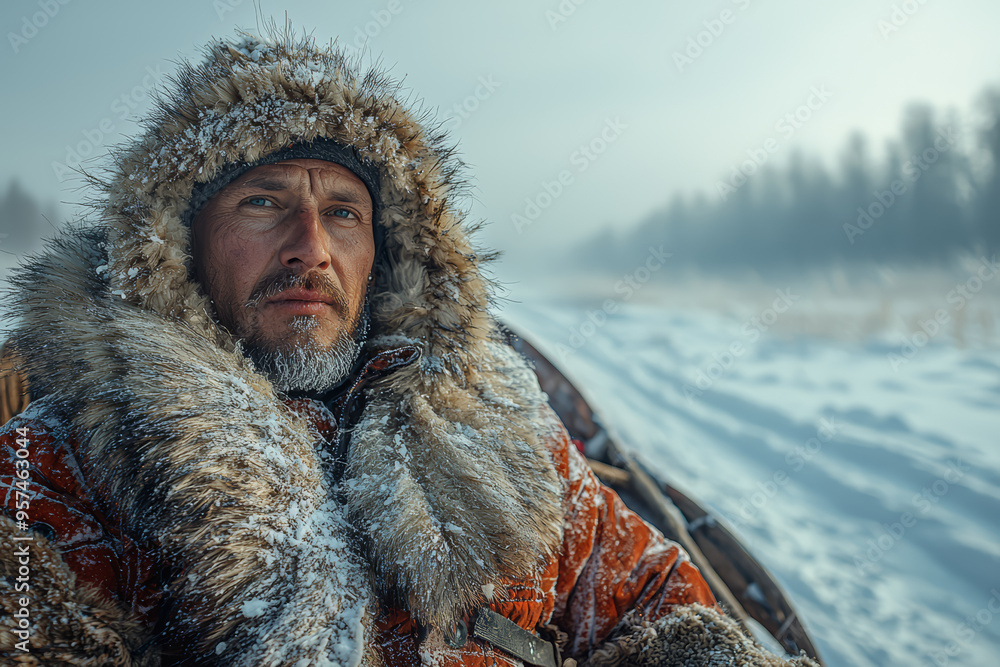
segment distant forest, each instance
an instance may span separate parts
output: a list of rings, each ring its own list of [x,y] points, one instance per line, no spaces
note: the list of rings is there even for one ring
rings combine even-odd
[[[9,183],[4,191],[0,192],[0,251],[19,256],[39,250],[41,246],[41,239],[53,236],[61,222],[56,205],[50,202],[43,207],[14,179]]]
[[[970,121],[941,116],[927,105],[913,105],[905,111],[899,136],[887,144],[881,157],[876,158],[867,138],[859,132],[849,137],[834,170],[796,150],[781,167],[773,166],[775,155],[756,170],[754,163],[743,163],[745,182],[738,173],[723,175],[710,193],[691,197],[676,196],[667,206],[624,235],[607,232],[576,247],[574,264],[582,257],[593,266],[625,271],[645,255],[648,246],[662,244],[672,253],[671,268],[697,267],[720,271],[756,271],[762,273],[824,266],[836,263],[884,263],[896,265],[944,265],[963,253],[992,253],[1000,250],[1000,87],[984,91]]]
[[[584,260],[588,265],[615,271],[626,270],[645,257],[649,246],[662,246],[671,253],[670,268],[700,267],[716,271],[772,271],[826,266],[833,263],[886,263],[896,265],[941,265],[964,253],[993,253],[1000,250],[1000,87],[986,90],[967,120],[940,114],[927,105],[914,105],[905,110],[899,135],[876,155],[868,140],[860,131],[849,137],[832,170],[820,160],[793,149],[781,167],[775,165],[780,155],[769,157],[759,169],[749,160],[738,167],[743,173],[722,174],[710,192],[688,197],[677,195],[665,207],[625,234],[608,231],[572,249],[574,267]],[[41,238],[51,236],[61,222],[55,204],[40,205],[14,180],[0,194],[0,251],[17,255],[39,249]]]

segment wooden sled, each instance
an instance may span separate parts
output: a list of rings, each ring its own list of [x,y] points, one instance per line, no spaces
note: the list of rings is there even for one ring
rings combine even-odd
[[[17,371],[18,359],[16,353],[7,343],[0,347],[0,427],[26,408],[30,399],[27,385],[25,380]]]
[[[696,501],[675,487],[660,480],[611,438],[586,400],[571,382],[533,346],[515,334],[510,334],[510,344],[533,363],[542,389],[548,396],[550,405],[562,420],[572,437],[583,442],[592,469],[602,482],[614,489],[630,508],[661,531],[666,537],[682,545],[704,576],[720,604],[752,635],[771,648],[775,642],[792,657],[803,651],[822,665],[816,647],[784,591],[769,572],[743,547],[739,540]],[[761,628],[772,640],[762,636]]]

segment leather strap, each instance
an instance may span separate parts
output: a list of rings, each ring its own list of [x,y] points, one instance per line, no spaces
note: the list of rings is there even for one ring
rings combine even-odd
[[[558,653],[553,644],[522,628],[508,619],[484,607],[478,611],[472,634],[476,638],[484,640],[527,663],[541,667],[560,667]]]

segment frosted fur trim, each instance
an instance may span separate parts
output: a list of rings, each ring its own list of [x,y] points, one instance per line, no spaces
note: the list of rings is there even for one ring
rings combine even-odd
[[[462,165],[423,113],[398,98],[401,89],[380,70],[364,70],[338,50],[273,30],[264,39],[242,34],[230,42],[212,41],[202,65],[182,65],[137,140],[113,151],[109,174],[93,181],[100,189],[94,217],[97,233],[69,233],[16,277],[13,314],[23,319],[12,335],[30,358],[32,380],[81,434],[94,470],[132,529],[162,542],[182,562],[218,553],[194,569],[203,612],[214,616],[203,647],[234,632],[233,656],[271,631],[294,634],[336,617],[357,631],[368,622],[372,593],[398,597],[421,623],[443,624],[482,599],[483,586],[526,574],[558,549],[562,535],[561,485],[543,441],[551,426],[532,371],[503,343],[488,313],[489,288],[455,197],[463,190]],[[375,337],[416,341],[423,361],[394,375],[373,394],[353,437],[343,506],[329,501],[336,495],[321,476],[313,435],[281,404],[270,385],[236,352],[237,343],[213,321],[210,304],[190,275],[190,233],[181,220],[194,183],[208,180],[227,162],[256,159],[285,145],[321,136],[347,144],[380,167],[386,247],[374,269],[372,332]],[[230,603],[258,600],[255,586],[282,581],[302,592],[320,583],[302,580],[311,567],[332,581],[360,582],[323,599],[305,596],[281,619],[272,611],[243,620]],[[290,507],[295,500],[301,517],[316,516],[310,540],[257,544],[259,537],[299,534],[292,518],[271,516],[275,507]],[[321,545],[347,539],[345,517],[361,530],[368,564],[337,543],[325,557]],[[399,483],[400,513],[385,515],[381,484]],[[293,560],[280,567],[254,560],[277,549]],[[435,567],[416,545],[434,545]],[[368,585],[368,567],[375,572],[377,591]],[[336,554],[341,570],[324,560]]]
[[[818,663],[803,654],[791,660],[785,660],[768,652],[746,636],[735,621],[716,610],[694,604],[676,607],[665,617],[653,622],[637,620],[633,617],[626,617],[611,639],[595,651],[581,667],[687,667],[696,665],[700,667],[819,667]]]
[[[288,408],[242,355],[208,345],[184,324],[130,304],[113,294],[95,269],[101,264],[100,238],[92,235],[63,239],[61,251],[19,278],[23,325],[17,337],[35,387],[44,395],[37,409],[59,416],[80,439],[79,461],[101,502],[111,506],[124,531],[142,544],[156,546],[163,561],[182,569],[169,587],[178,604],[169,633],[173,641],[183,638],[193,656],[212,657],[217,665],[290,664],[291,659],[309,658],[311,664],[377,664],[377,656],[367,644],[373,626],[373,605],[365,562],[353,549],[343,506],[334,500],[324,473],[322,439],[303,418]],[[40,614],[39,624],[58,622]]]
[[[13,541],[28,536],[9,518],[0,515],[0,542],[5,546],[0,555],[0,663],[7,665],[69,665],[75,667],[155,667],[161,663],[155,646],[146,645],[150,634],[137,620],[95,591],[78,584],[75,576],[49,541],[39,533],[31,533],[32,541]],[[30,573],[21,579],[31,587],[28,591],[14,589],[23,563],[17,552],[26,547]],[[30,629],[26,636],[15,634],[20,629],[16,615],[26,609],[29,613]],[[28,596],[28,607],[21,607],[20,599]],[[16,646],[22,642],[26,652]]]
[[[524,433],[525,421],[510,416],[528,414],[531,429],[555,428],[558,423],[544,401],[532,372],[510,347],[490,344],[490,355],[497,364],[486,377],[467,376],[468,387],[428,385],[427,392],[387,393],[371,400],[357,428],[347,475],[348,505],[353,523],[363,530],[376,571],[375,579],[383,595],[398,592],[417,620],[442,627],[462,611],[485,603],[484,588],[504,593],[503,579],[532,575],[549,554],[538,546],[561,541],[562,516],[552,516],[547,501],[556,488],[545,473],[551,466],[548,454],[529,444],[534,433]],[[434,396],[435,392],[449,392],[447,397]],[[507,384],[498,387],[497,378],[503,378]]]

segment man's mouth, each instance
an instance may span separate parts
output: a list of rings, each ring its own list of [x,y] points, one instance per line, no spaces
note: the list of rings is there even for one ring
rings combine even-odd
[[[334,308],[336,300],[329,295],[316,291],[300,288],[292,288],[281,292],[266,300],[264,305],[276,308],[287,314],[300,315],[317,315],[325,313],[329,308]]]

